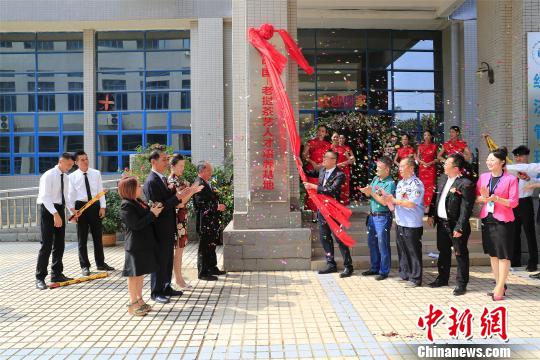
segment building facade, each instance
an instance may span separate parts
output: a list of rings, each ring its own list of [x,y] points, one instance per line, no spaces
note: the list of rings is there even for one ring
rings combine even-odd
[[[234,129],[233,108],[235,104],[233,85],[238,78],[233,60],[235,37],[233,33],[234,6],[244,1],[218,0],[171,0],[152,4],[146,1],[115,1],[104,7],[101,1],[69,2],[0,0],[0,188],[35,186],[39,174],[54,164],[59,153],[84,148],[96,168],[111,175],[127,166],[129,157],[138,147],[157,142],[166,144],[196,160],[209,159],[218,165],[233,156]],[[367,0],[326,2],[274,0],[261,5],[256,11],[262,23],[283,3],[293,8],[298,30],[296,36],[315,72],[311,77],[300,73],[290,96],[295,97],[301,132],[309,131],[321,119],[334,113],[352,111],[375,115],[420,139],[421,133],[427,125],[442,133],[451,125],[461,125],[464,139],[485,158],[481,134],[488,131],[497,142],[510,147],[530,143],[535,133],[527,122],[526,67],[526,32],[540,30],[539,0],[453,0],[391,1],[379,2]],[[482,60],[494,68],[495,82],[491,84],[476,72]]]

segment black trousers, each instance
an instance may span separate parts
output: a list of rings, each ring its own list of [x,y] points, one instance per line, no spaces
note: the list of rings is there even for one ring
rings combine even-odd
[[[422,273],[423,269],[422,258],[422,246],[421,239],[423,232],[423,227],[413,228],[408,227],[396,226],[396,242],[399,261],[399,273],[401,278],[415,283],[421,286],[422,280]]]
[[[89,229],[91,233],[94,246],[94,252],[95,264],[101,267],[104,263],[104,254],[102,240],[102,222],[99,216],[100,205],[98,201],[84,211],[82,215],[78,218],[77,225],[79,260],[81,268],[90,267],[90,263],[88,257],[87,245]],[[87,202],[77,201],[75,203],[75,209],[78,210],[84,206]]]
[[[63,273],[63,266],[62,259],[65,247],[65,210],[63,205],[54,204],[55,208],[62,219],[62,227],[58,228],[54,227],[54,216],[46,209],[44,205],[41,205],[41,218],[40,222],[41,234],[41,247],[39,251],[36,270],[36,279],[44,280],[47,275],[47,270],[50,256],[52,251],[51,279]]]
[[[537,244],[534,214],[533,200],[530,196],[526,198],[520,198],[518,206],[513,209],[515,218],[514,227],[514,249],[511,264],[512,267],[517,267],[521,266],[521,229],[523,228],[527,240],[529,256],[528,265],[531,266],[536,266],[538,263],[538,248]]]
[[[327,264],[335,267],[336,263],[334,257],[334,241],[337,242],[344,261],[344,267],[352,269],[353,267],[352,262],[352,258],[350,253],[350,249],[337,238],[332,232],[326,221],[320,213],[318,213],[319,231],[319,235],[321,243],[325,251]]]
[[[199,242],[197,263],[198,271],[198,276],[205,276],[212,275],[212,271],[217,269],[217,258],[215,249],[218,241],[219,235],[218,233],[199,233]]]
[[[156,235],[158,240],[156,248],[158,263],[158,267],[157,271],[151,274],[151,297],[153,298],[157,296],[164,296],[168,295],[172,289],[171,286],[173,265],[174,249],[174,232],[168,236],[163,236],[163,234],[157,233]]]
[[[470,264],[469,253],[467,245],[471,233],[471,229],[469,224],[464,228],[461,237],[457,238],[453,238],[453,230],[456,224],[451,221],[439,220],[437,227],[437,248],[439,252],[439,257],[437,262],[438,272],[438,279],[444,283],[448,283],[450,275],[451,261],[452,252],[451,247],[454,246],[457,264],[456,284],[460,286],[466,287],[469,281],[469,272]]]

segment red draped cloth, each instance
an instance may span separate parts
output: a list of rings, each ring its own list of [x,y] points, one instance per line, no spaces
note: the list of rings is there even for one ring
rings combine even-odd
[[[421,164],[419,166],[419,178],[422,182],[424,186],[425,190],[424,197],[424,204],[426,208],[430,205],[434,194],[436,181],[436,166],[437,165],[433,164],[427,167]],[[418,148],[419,160],[428,163],[434,161],[437,156],[437,145],[433,143],[429,144],[421,143]]]
[[[295,42],[285,29],[276,29],[270,24],[264,24],[257,28],[249,28],[248,33],[248,40],[260,54],[267,67],[275,101],[274,106],[278,113],[279,118],[287,130],[294,160],[301,180],[306,182],[307,178],[302,167],[300,152],[301,141],[297,129],[293,109],[280,76],[286,66],[287,58],[267,41],[273,37],[274,32],[278,32],[284,43],[289,56],[310,76],[314,69],[310,66]],[[323,217],[334,234],[347,246],[353,246],[355,242],[344,230],[341,226],[350,227],[350,218],[352,211],[331,197],[318,193],[314,190],[306,190],[309,196]]]
[[[322,164],[324,154],[331,146],[330,142],[323,140],[319,140],[317,137],[308,141],[306,145],[308,146],[308,157],[313,161],[318,164]],[[317,209],[310,196],[306,202],[306,206],[309,210],[316,211]],[[311,177],[307,177],[308,182],[315,184],[318,184],[318,177]],[[306,171],[314,171],[315,169],[311,163],[306,164]]]
[[[340,168],[345,174],[346,178],[341,190],[341,196],[340,200],[343,205],[349,205],[350,201],[350,186],[351,168],[350,164]],[[350,155],[352,151],[350,147],[346,145],[343,146],[339,145],[332,145],[332,149],[338,154],[337,164],[342,163],[347,161],[350,159]]]

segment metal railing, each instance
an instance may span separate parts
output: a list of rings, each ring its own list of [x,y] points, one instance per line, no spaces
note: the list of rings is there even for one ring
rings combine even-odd
[[[39,225],[39,205],[36,204],[39,187],[30,187],[26,188],[0,190],[0,229],[20,228],[31,227]],[[116,185],[119,179],[103,180],[103,187],[110,190],[117,189]]]

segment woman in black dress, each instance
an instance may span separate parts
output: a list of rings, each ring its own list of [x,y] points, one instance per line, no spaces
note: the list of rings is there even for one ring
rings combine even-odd
[[[125,226],[125,260],[124,269],[122,275],[127,277],[128,289],[130,300],[128,311],[131,315],[140,316],[144,316],[150,311],[151,307],[142,300],[142,295],[143,279],[145,274],[151,273],[157,271],[157,262],[155,254],[155,249],[156,241],[152,224],[159,215],[163,209],[162,205],[157,203],[150,207],[141,200],[142,189],[135,177],[128,177],[121,180],[118,185],[118,192],[123,200],[121,204],[120,216]]]

